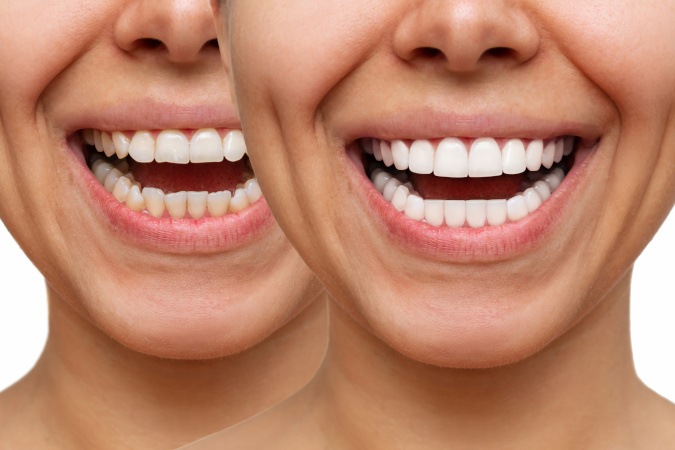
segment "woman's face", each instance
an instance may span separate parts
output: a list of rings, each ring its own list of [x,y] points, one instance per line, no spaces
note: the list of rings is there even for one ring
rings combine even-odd
[[[222,71],[209,2],[86,1],[57,1],[13,0],[0,4],[0,162],[1,218],[43,273],[54,292],[105,333],[132,349],[164,357],[203,358],[233,354],[255,344],[295,316],[320,291],[318,285],[276,225],[253,179]]]
[[[434,1],[230,0],[220,26],[253,163],[269,202],[288,236],[342,306],[365,327],[402,353],[423,362],[454,367],[486,367],[521,360],[562,335],[613,289],[674,205],[675,187],[672,178],[675,161],[675,2],[585,1]]]

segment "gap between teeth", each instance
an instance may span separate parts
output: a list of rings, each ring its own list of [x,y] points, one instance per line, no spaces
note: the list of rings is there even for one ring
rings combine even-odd
[[[128,156],[140,163],[163,162],[178,164],[221,162],[225,160],[232,162],[240,161],[247,152],[242,132],[238,130],[231,130],[221,137],[217,129],[198,129],[189,140],[183,132],[176,130],[164,130],[160,132],[156,139],[150,131],[136,131],[131,138],[119,131],[110,133],[103,131],[88,129],[82,130],[82,137],[87,144],[95,147],[98,152],[110,157],[116,155],[120,160]]]
[[[402,140],[388,142],[368,138],[361,140],[363,150],[388,167],[394,167],[399,170],[407,170],[419,174],[433,174],[440,177],[460,178],[473,177],[492,177],[504,174],[519,174],[528,171],[538,171],[542,166],[548,169],[573,152],[575,140],[571,135],[548,140],[535,139],[528,142],[520,139],[508,139],[501,149],[495,138],[481,138],[473,140],[469,147],[459,138],[445,138],[435,145],[430,140],[416,140],[409,144]]]

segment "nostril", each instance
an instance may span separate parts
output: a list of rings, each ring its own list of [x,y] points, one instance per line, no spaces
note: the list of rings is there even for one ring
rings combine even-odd
[[[486,50],[483,54],[483,56],[491,56],[497,58],[502,58],[510,56],[513,54],[513,50],[507,47],[496,47]]]
[[[437,48],[431,47],[422,47],[415,50],[416,56],[426,59],[432,59],[436,58],[440,55],[442,55],[442,51]]]
[[[204,47],[208,47],[217,49],[219,48],[219,44],[217,39],[211,39],[204,44]]]
[[[138,46],[143,48],[150,49],[155,49],[160,47],[163,46],[163,45],[162,41],[158,39],[148,38],[143,38],[136,41],[138,42]]]

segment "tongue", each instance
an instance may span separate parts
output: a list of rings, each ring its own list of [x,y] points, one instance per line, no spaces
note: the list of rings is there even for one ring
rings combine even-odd
[[[478,178],[447,178],[428,175],[411,174],[412,184],[422,197],[426,199],[461,200],[475,200],[506,199],[511,198],[521,190],[521,185],[525,180],[524,175],[503,175],[498,177]]]
[[[144,186],[162,189],[166,193],[185,191],[202,191],[215,192],[227,190],[234,191],[238,183],[242,183],[252,176],[252,171],[247,167],[247,163],[243,160],[233,163],[225,161],[220,163],[188,164],[183,165],[166,163],[132,163],[130,169],[136,180]]]

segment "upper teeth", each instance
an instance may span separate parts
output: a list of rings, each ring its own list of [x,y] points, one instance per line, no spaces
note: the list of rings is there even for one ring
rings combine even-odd
[[[469,148],[460,138],[445,138],[435,145],[430,140],[416,140],[409,144],[401,140],[389,142],[376,139],[366,140],[364,150],[389,167],[394,166],[399,170],[406,170],[420,174],[433,174],[440,177],[462,178],[469,177],[492,177],[504,174],[518,174],[527,171],[537,171],[543,166],[548,169],[573,152],[574,138],[569,136],[545,141],[540,139],[532,140],[527,143],[520,139],[507,140],[501,149],[495,138],[481,138],[473,140]]]
[[[104,153],[108,156],[116,155],[121,159],[128,156],[140,163],[159,162],[166,162],[178,164],[220,162],[225,159],[231,162],[240,161],[246,153],[246,147],[242,132],[238,130],[233,130],[226,133],[223,139],[216,129],[201,129],[196,131],[190,140],[183,132],[176,130],[165,130],[160,132],[156,139],[150,131],[136,131],[131,138],[120,132],[108,132],[88,129],[83,132],[84,139],[87,144],[95,146],[98,151]]]

